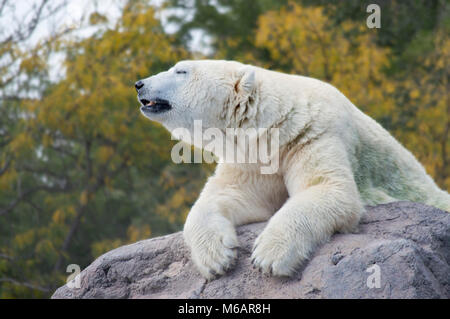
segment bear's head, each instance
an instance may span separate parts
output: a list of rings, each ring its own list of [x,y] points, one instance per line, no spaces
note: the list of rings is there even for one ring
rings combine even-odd
[[[171,132],[178,128],[184,128],[192,132],[195,120],[201,120],[203,128],[217,128],[221,130],[230,127],[236,128],[240,127],[245,128],[254,126],[253,120],[256,112],[254,105],[256,101],[257,82],[255,78],[255,67],[232,61],[206,60],[182,61],[166,71],[136,82],[135,86],[138,93],[138,99],[141,104],[141,111],[144,116],[154,121],[160,122]]]

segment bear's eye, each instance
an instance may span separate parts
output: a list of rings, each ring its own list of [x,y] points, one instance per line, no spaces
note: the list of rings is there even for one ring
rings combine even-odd
[[[184,70],[176,70],[175,73],[178,74],[185,74],[188,73]]]

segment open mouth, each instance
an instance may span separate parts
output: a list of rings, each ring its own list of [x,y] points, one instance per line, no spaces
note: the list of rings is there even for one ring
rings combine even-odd
[[[165,112],[171,109],[172,107],[170,103],[166,100],[157,98],[157,99],[152,100],[142,99],[139,100],[143,106],[142,105],[141,109],[145,114],[145,112],[152,113],[160,113]]]

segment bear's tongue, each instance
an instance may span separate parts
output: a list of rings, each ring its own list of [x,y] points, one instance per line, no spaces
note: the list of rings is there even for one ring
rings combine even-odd
[[[142,99],[140,100],[143,105],[148,107],[152,106],[156,104],[156,101],[153,100],[151,101],[144,99]]]

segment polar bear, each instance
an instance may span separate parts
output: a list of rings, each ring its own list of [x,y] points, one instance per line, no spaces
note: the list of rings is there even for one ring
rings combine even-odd
[[[317,79],[281,73],[232,61],[201,60],[197,61],[181,61],[169,70],[139,81],[135,84],[143,115],[151,120],[160,122],[171,132],[180,127],[193,131],[193,121],[201,119],[204,127],[227,128],[279,128],[279,168],[274,174],[260,174],[260,164],[219,163],[187,217],[183,233],[194,263],[202,275],[208,279],[225,273],[235,262],[238,242],[234,226],[269,220],[267,225],[255,241],[252,256],[252,263],[265,273],[281,276],[291,276],[302,263],[306,261],[317,246],[328,240],[333,233],[355,231],[365,206],[401,200],[421,202],[450,211],[450,195],[439,188],[412,154],[400,144],[374,120],[362,112],[334,87]]]

